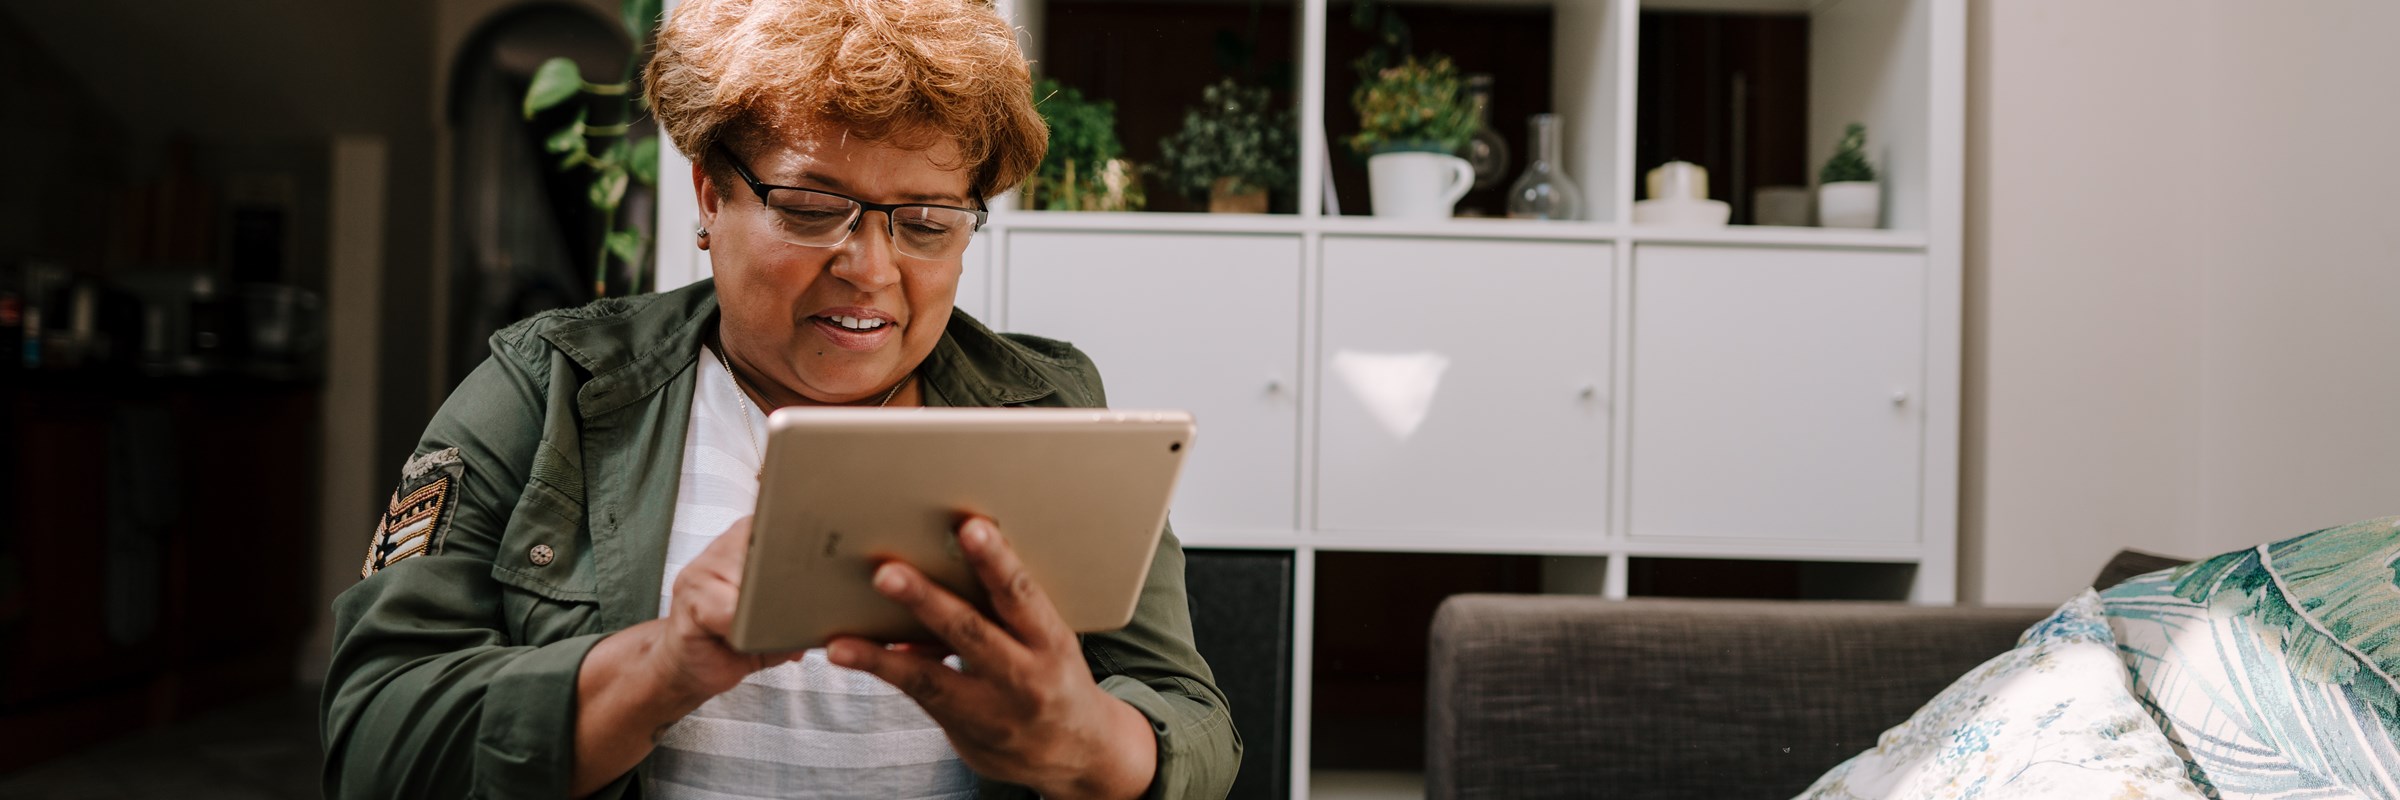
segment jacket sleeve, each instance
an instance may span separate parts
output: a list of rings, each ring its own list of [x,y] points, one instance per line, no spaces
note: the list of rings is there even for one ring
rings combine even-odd
[[[519,334],[515,341],[494,337],[494,353],[456,389],[430,423],[416,449],[420,456],[456,448],[455,509],[427,553],[393,562],[346,591],[335,600],[333,650],[321,704],[326,797],[564,797],[571,781],[577,680],[582,659],[601,634],[579,636],[536,647],[512,642],[502,614],[502,587],[492,576],[496,547],[522,497],[550,405],[544,393],[552,374],[536,376],[523,364],[538,363]],[[630,782],[622,779],[601,796],[621,794]]]

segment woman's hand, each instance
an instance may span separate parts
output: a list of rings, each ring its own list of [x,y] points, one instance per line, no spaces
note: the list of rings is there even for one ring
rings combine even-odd
[[[735,651],[729,640],[750,537],[751,518],[743,516],[683,568],[675,579],[669,613],[662,619],[663,629],[645,655],[656,675],[673,695],[693,700],[693,706],[731,689],[753,672],[802,658],[806,651],[758,654]]]
[[[1083,657],[1078,639],[988,519],[974,518],[961,525],[958,535],[962,553],[990,594],[996,621],[904,563],[884,563],[873,576],[876,589],[909,609],[963,660],[963,671],[941,664],[939,653],[926,648],[888,648],[854,637],[837,638],[827,646],[832,663],[873,673],[911,696],[944,730],[959,756],[980,775],[1026,786],[1049,798],[1136,797],[1148,789],[1156,769],[1156,740],[1146,716],[1098,687]]]
[[[733,688],[752,672],[802,657],[805,652],[750,654],[734,651],[728,639],[749,539],[750,520],[746,517],[733,524],[677,575],[668,616],[634,625],[600,640],[587,654],[578,672],[575,755],[571,795],[588,796],[621,776],[651,752],[660,733],[711,698]]]

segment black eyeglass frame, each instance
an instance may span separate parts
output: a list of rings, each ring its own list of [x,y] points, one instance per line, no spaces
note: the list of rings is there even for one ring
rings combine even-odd
[[[740,159],[721,143],[716,149],[758,198],[762,205],[772,210],[773,206],[767,200],[773,190],[803,191],[839,198],[857,205],[860,210],[851,221],[842,240],[824,247],[836,247],[847,241],[848,237],[855,234],[867,211],[881,211],[886,217],[887,236],[896,237],[896,219],[892,211],[913,206],[970,212],[974,217],[974,225],[970,232],[979,231],[988,222],[989,212],[978,197],[977,206],[973,208],[931,203],[876,203],[837,192],[815,188],[766,184],[757,179]]]

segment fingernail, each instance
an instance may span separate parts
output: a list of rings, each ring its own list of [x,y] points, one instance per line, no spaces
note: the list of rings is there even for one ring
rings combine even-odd
[[[899,593],[906,582],[895,566],[887,564],[878,568],[873,577],[873,584],[878,590],[887,594]]]
[[[964,525],[960,533],[961,542],[970,547],[980,548],[989,541],[989,523],[982,519],[978,518],[970,521]]]
[[[857,663],[855,644],[845,640],[838,640],[827,645],[827,658],[829,662],[838,666],[851,667]]]

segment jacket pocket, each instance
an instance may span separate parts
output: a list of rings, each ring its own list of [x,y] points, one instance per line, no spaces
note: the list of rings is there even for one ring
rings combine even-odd
[[[503,585],[502,611],[511,638],[518,644],[540,645],[582,634],[594,619],[597,606],[597,585],[583,505],[538,477],[527,484],[509,518],[493,562],[491,578]]]

